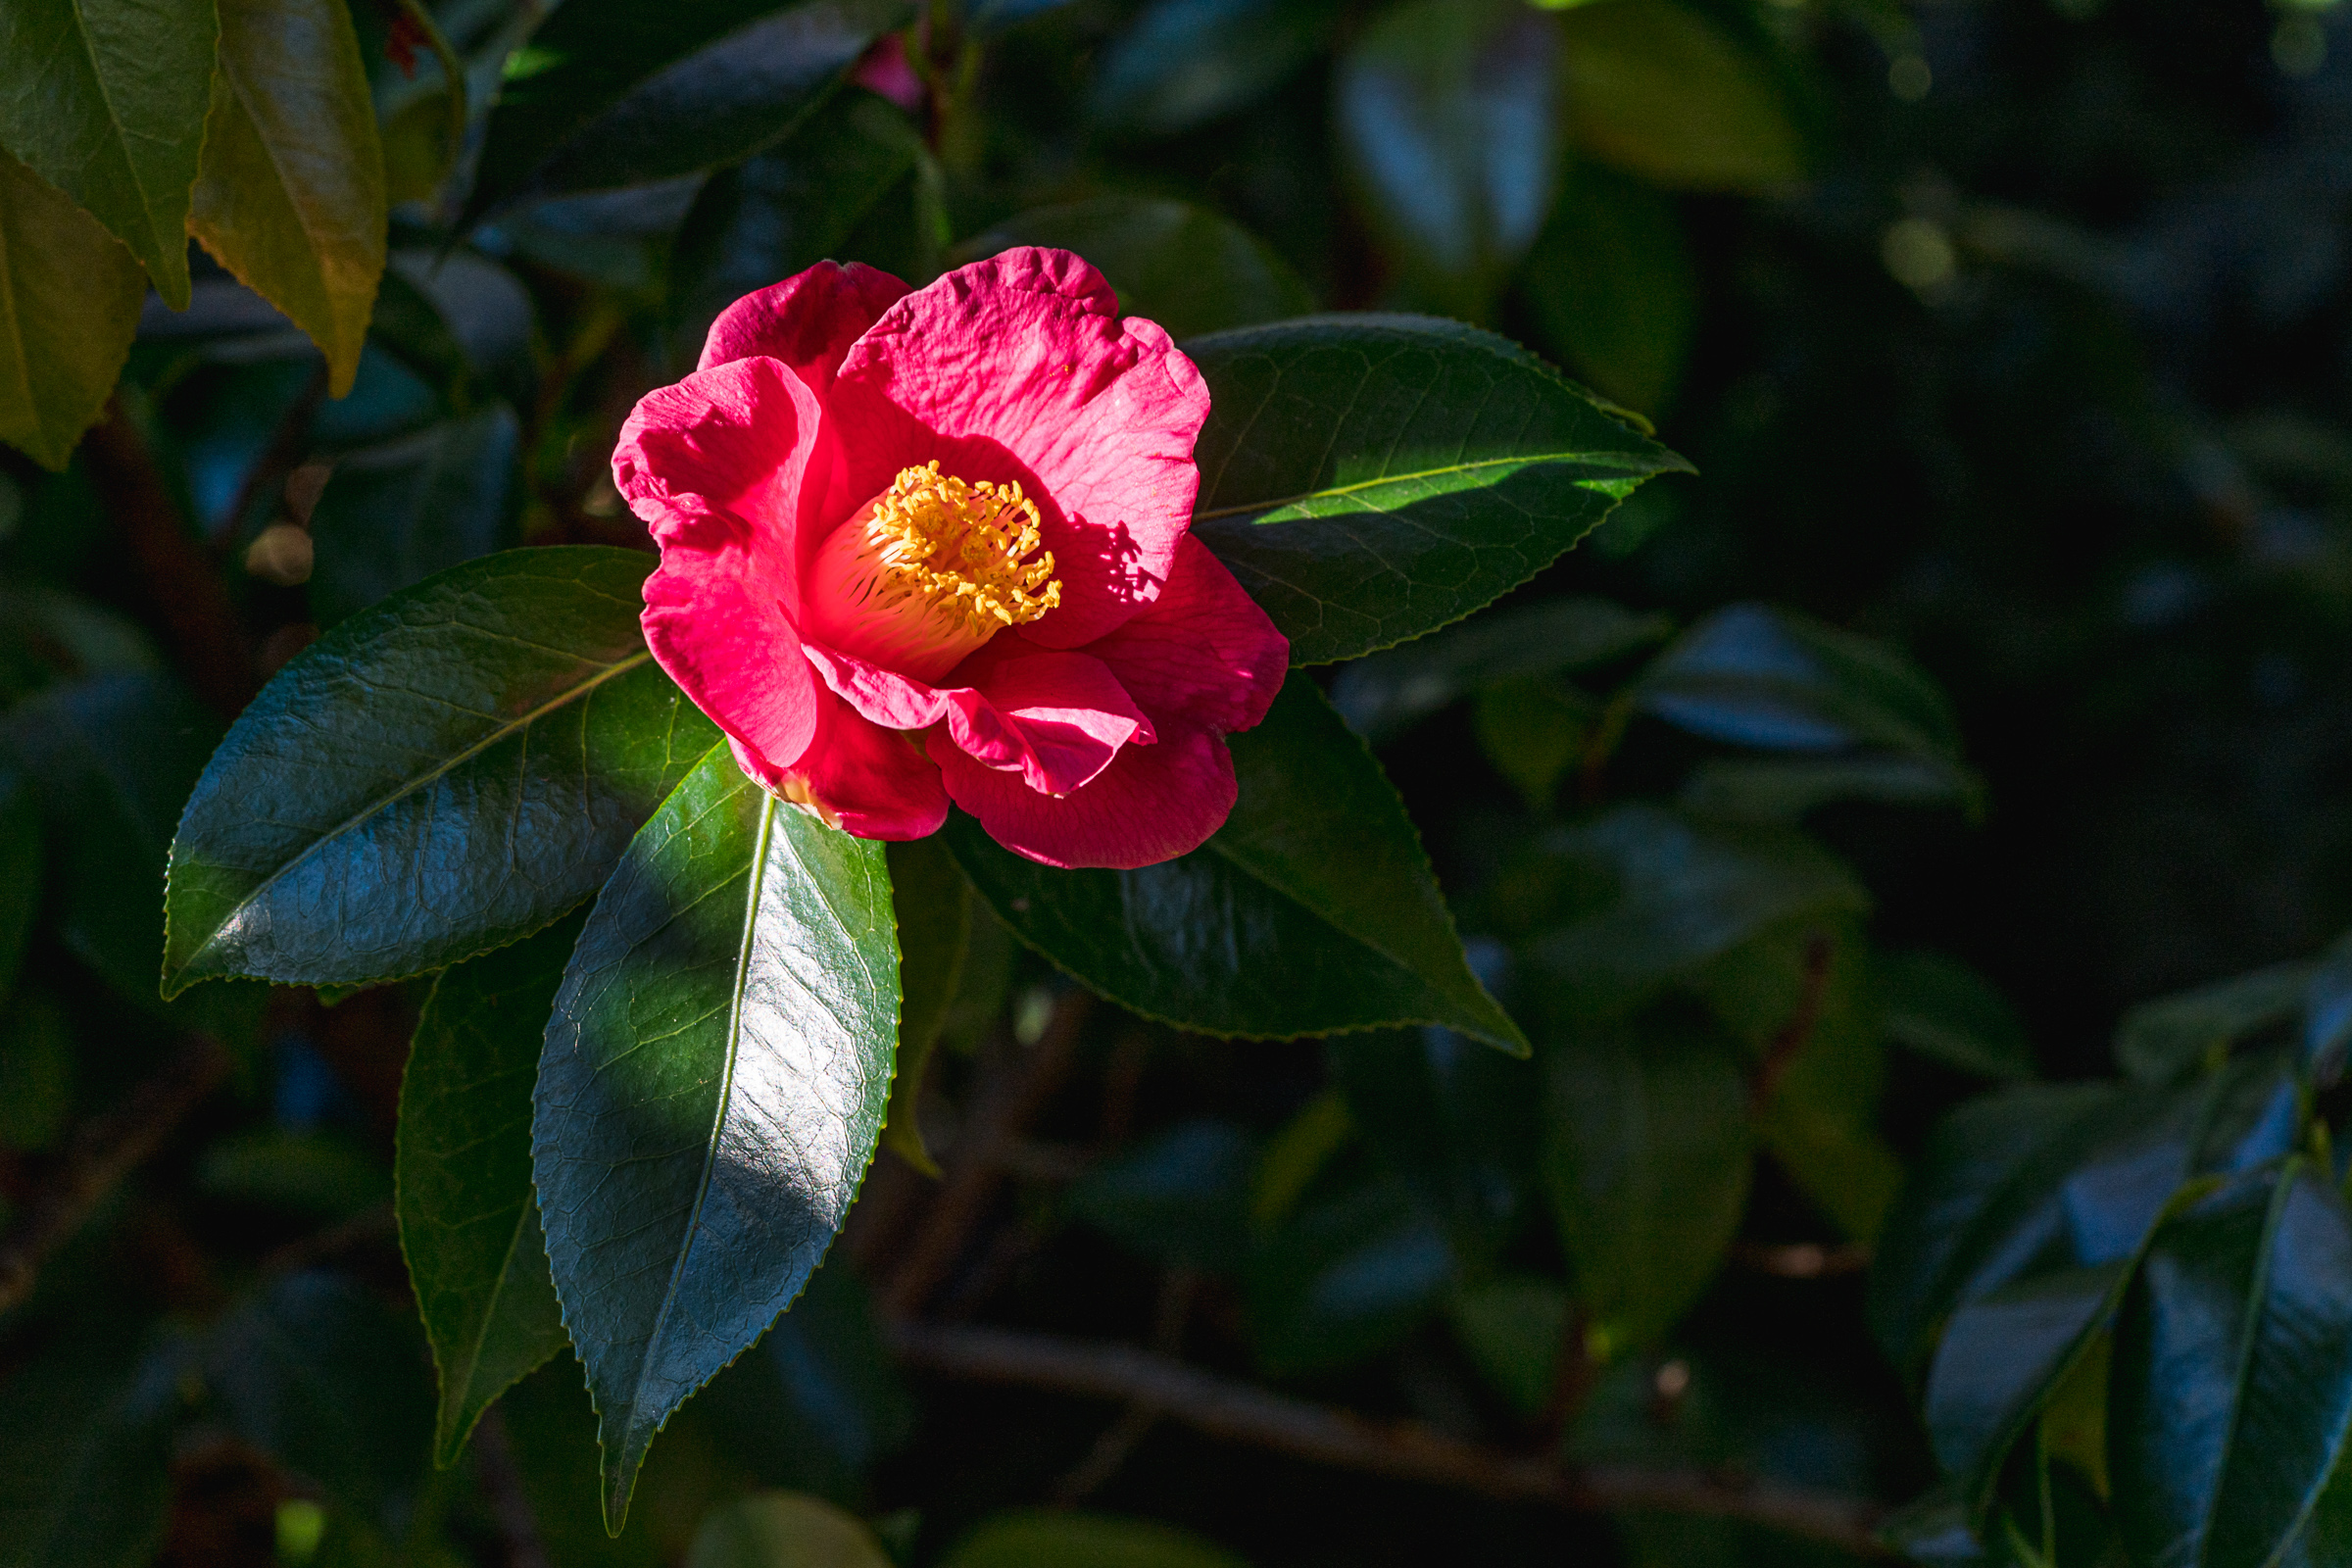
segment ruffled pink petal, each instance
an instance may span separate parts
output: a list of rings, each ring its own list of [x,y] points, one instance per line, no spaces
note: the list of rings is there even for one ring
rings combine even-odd
[[[1118,626],[1160,592],[1184,536],[1200,480],[1192,452],[1210,401],[1200,374],[1155,323],[1117,317],[1115,295],[1093,268],[1068,251],[1017,248],[957,270],[893,304],[846,355],[826,405],[849,457],[844,489],[859,499],[878,492],[902,467],[937,458],[944,470],[969,480],[1019,481],[1040,507],[1044,537],[1062,584],[1059,608],[1025,628],[1032,642],[1055,649],[1079,648]]]
[[[1156,745],[1124,747],[1099,777],[1063,799],[1055,799],[1029,788],[1018,775],[995,770],[961,754],[937,730],[926,747],[956,804],[975,816],[995,841],[1040,863],[1060,867],[1139,868],[1179,857],[1199,847],[1225,822],[1237,796],[1235,773],[1222,738],[1200,730],[1162,730]]]
[[[1289,662],[1289,643],[1211,551],[1189,534],[1182,541],[1166,585],[1154,601],[1126,623],[1085,649],[1104,662],[1145,710],[1164,720],[1178,718],[1211,731],[1228,732],[1254,727],[1263,717],[1285,680]]]
[[[737,300],[712,320],[698,367],[699,370],[749,357],[771,357],[789,367],[820,399],[829,388],[846,351],[890,306],[908,292],[907,285],[894,276],[860,264],[842,265],[827,261]]]
[[[745,773],[780,799],[813,805],[825,818],[858,837],[901,841],[919,839],[937,831],[945,820],[948,799],[937,766],[905,737],[870,723],[829,693],[820,692],[814,735],[806,753],[790,765],[777,765],[738,738],[730,737],[731,750]]]
[[[1085,655],[1014,648],[1010,657],[976,656],[958,669],[973,684],[937,689],[814,642],[802,645],[805,656],[835,694],[870,722],[900,731],[941,728],[952,746],[989,767],[1018,773],[1031,788],[1057,796],[1077,789],[1102,772],[1124,745],[1152,743],[1154,728],[1104,664]]]
[[[643,623],[653,657],[699,708],[725,731],[768,757],[798,758],[814,735],[821,687],[800,652],[797,630],[798,578],[791,549],[812,471],[824,468],[815,397],[774,360],[754,358],[700,371],[645,397],[624,424],[613,458],[616,484],[662,548],[662,564],[646,582]]]

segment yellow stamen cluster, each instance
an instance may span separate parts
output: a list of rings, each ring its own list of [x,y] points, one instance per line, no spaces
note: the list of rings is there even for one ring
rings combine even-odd
[[[892,483],[826,538],[814,564],[807,595],[819,633],[835,646],[918,679],[935,680],[1003,628],[1038,619],[1060,602],[1053,553],[1041,549],[1041,514],[1017,483],[970,482],[940,472],[937,460],[901,470]]]

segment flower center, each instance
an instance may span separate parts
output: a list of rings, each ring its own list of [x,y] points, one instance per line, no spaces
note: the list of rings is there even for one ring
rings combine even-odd
[[[1053,553],[1041,549],[1040,514],[1018,484],[971,483],[940,472],[937,460],[923,466],[909,466],[824,540],[806,583],[805,606],[815,637],[828,646],[917,680],[934,683],[1002,629],[1037,619],[1060,602]]]

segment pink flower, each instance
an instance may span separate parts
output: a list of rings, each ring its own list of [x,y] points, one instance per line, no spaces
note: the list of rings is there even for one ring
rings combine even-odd
[[[1210,400],[1198,370],[1155,323],[1117,317],[1114,294],[1090,265],[1068,252],[1024,247],[956,270],[917,292],[876,270],[826,263],[736,302],[713,322],[697,371],[643,398],[622,429],[613,460],[617,485],[662,547],[662,564],[646,583],[643,622],[655,659],[728,736],[740,765],[765,788],[864,838],[918,839],[941,826],[951,798],[1004,846],[1052,866],[1137,867],[1189,853],[1223,824],[1237,793],[1223,735],[1258,723],[1284,678],[1289,645],[1188,526],[1199,481],[1192,451]]]
[[[894,32],[886,35],[868,49],[852,74],[853,82],[887,99],[911,115],[921,104],[925,88],[909,60],[905,32]]]

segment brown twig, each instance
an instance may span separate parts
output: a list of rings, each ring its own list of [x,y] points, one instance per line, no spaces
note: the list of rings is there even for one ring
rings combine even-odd
[[[1759,1112],[1769,1103],[1783,1076],[1811,1038],[1823,1015],[1834,951],[1833,939],[1826,933],[1817,932],[1808,937],[1803,961],[1802,987],[1795,1010],[1768,1045],[1750,1085],[1750,1109]]]
[[[261,1265],[265,1273],[291,1273],[313,1268],[378,1242],[397,1244],[398,1230],[393,1204],[388,1200],[371,1206],[323,1229],[290,1242],[266,1255]]]
[[[1006,1176],[1002,1155],[1043,1112],[1065,1080],[1093,998],[1074,989],[1061,995],[1038,1042],[1009,1062],[999,1056],[951,1153],[939,1197],[881,1294],[886,1308],[898,1316],[913,1316],[947,1279]],[[996,1049],[1009,1054],[1018,1050],[1004,1040]]]
[[[28,1203],[23,1218],[0,1242],[0,1313],[17,1306],[30,1295],[42,1266],[80,1230],[100,1204],[131,1171],[153,1154],[184,1118],[225,1079],[231,1063],[226,1050],[209,1036],[190,1036],[174,1057],[114,1108],[88,1121],[75,1133],[56,1169]]]
[[[1875,1559],[1892,1556],[1874,1532],[1885,1511],[1875,1502],[1697,1470],[1606,1465],[1566,1468],[1544,1458],[1514,1455],[1449,1437],[1413,1422],[1380,1420],[1294,1398],[1129,1347],[981,1327],[901,1323],[894,1330],[897,1350],[906,1363],[940,1375],[1149,1404],[1207,1435],[1343,1468],[1455,1489],[1490,1497],[1587,1512],[1650,1511],[1725,1518],[1767,1527]]]
[[[1166,1412],[1161,1405],[1140,1398],[1128,1404],[1113,1423],[1100,1434],[1086,1456],[1055,1486],[1054,1499],[1063,1506],[1074,1506],[1112,1478]],[[1186,1327],[1200,1280],[1197,1271],[1179,1268],[1164,1274],[1155,1309],[1152,1345],[1152,1352],[1173,1359],[1181,1356]]]

